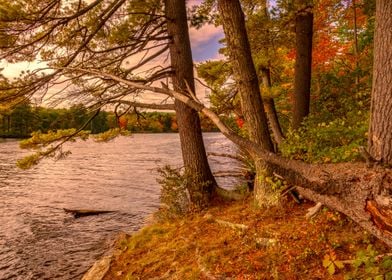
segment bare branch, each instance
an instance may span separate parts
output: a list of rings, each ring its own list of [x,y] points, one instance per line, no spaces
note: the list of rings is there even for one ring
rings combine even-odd
[[[165,110],[173,110],[174,112],[174,104],[162,104],[148,103],[136,102],[124,100],[111,100],[104,103],[109,104],[123,104],[128,105],[132,107],[142,108],[146,109]]]

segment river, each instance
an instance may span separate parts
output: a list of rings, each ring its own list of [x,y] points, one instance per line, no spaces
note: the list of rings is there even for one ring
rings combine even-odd
[[[73,153],[65,159],[56,162],[50,159],[44,160],[37,166],[27,171],[19,170],[15,165],[15,161],[28,153],[20,149],[16,140],[0,140],[0,279],[25,280],[33,279],[42,280],[62,279],[67,280],[80,279],[84,272],[108,249],[115,234],[122,231],[131,232],[137,230],[149,215],[159,208],[159,194],[160,188],[156,180],[156,169],[166,164],[181,166],[181,158],[178,134],[136,134],[130,137],[120,137],[108,143],[96,143],[91,140],[68,143],[67,148]],[[205,133],[204,140],[208,151],[232,153],[234,148],[220,133]],[[116,210],[112,213],[75,219],[71,215],[64,212],[63,208]],[[216,171],[233,170],[235,163],[227,158],[210,157],[211,168]],[[235,180],[225,179],[219,183],[226,186],[235,185]]]

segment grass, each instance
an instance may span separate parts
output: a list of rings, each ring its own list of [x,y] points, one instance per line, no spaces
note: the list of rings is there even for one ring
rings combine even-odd
[[[338,213],[325,209],[318,213],[311,221],[304,218],[307,208],[314,206],[308,202],[300,205],[290,201],[281,206],[269,209],[258,209],[252,206],[252,201],[246,200],[239,202],[217,202],[207,212],[193,214],[176,220],[155,222],[132,236],[118,241],[118,251],[105,280],[129,279],[363,279],[375,279],[380,275],[384,277],[378,279],[390,279],[387,273],[392,267],[383,267],[377,262],[355,267],[352,263],[360,251],[364,256],[369,248],[378,254],[384,254],[389,251],[386,246],[365,232],[350,220]],[[323,265],[323,260],[331,256],[344,264],[343,268],[335,267],[333,276]],[[249,228],[245,230],[226,226],[215,220],[220,220],[245,225]],[[368,270],[368,265],[374,270]]]

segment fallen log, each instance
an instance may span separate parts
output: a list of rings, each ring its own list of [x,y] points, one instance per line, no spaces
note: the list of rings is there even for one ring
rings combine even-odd
[[[67,213],[71,214],[75,217],[73,218],[80,218],[80,217],[96,215],[104,214],[116,212],[117,211],[105,210],[98,210],[80,209],[73,209],[63,208],[63,210]]]

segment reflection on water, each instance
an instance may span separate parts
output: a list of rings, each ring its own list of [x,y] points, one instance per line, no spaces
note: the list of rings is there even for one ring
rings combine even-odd
[[[19,150],[17,141],[1,140],[0,146],[0,279],[52,279],[79,279],[92,263],[107,249],[110,237],[120,231],[130,231],[138,229],[146,217],[157,209],[159,204],[159,187],[156,181],[156,168],[168,164],[181,166],[181,159],[178,134],[138,134],[131,137],[120,137],[109,143],[81,142],[67,144],[72,153],[66,160],[55,162],[46,159],[39,166],[27,171],[18,170],[15,166],[15,161],[27,152]],[[232,152],[231,144],[219,134],[209,133],[204,135],[207,151]],[[103,215],[84,217],[76,220],[64,212],[62,208],[70,208],[116,210],[117,212]],[[224,170],[233,169],[233,162],[226,158],[210,158],[212,169]],[[230,185],[235,182],[226,180],[220,184]]]

